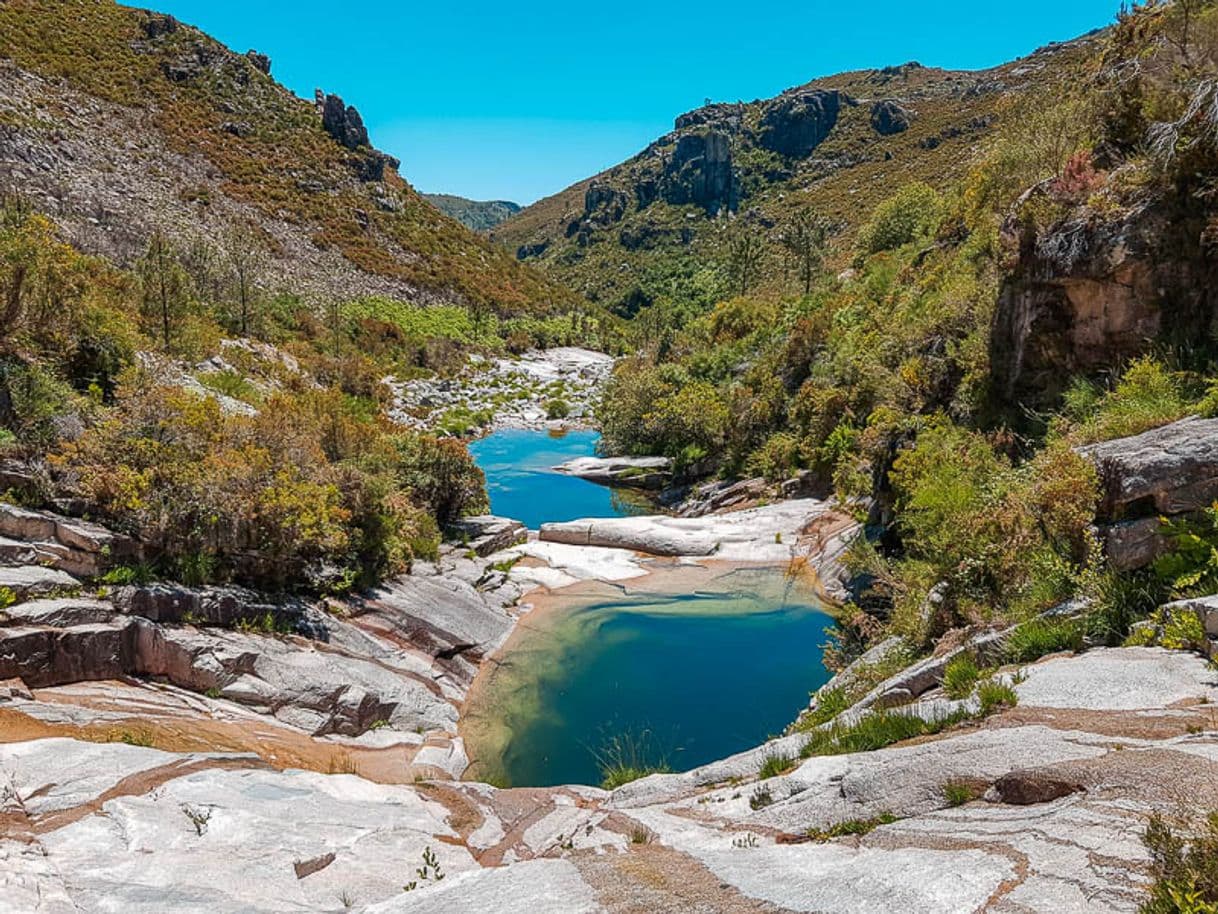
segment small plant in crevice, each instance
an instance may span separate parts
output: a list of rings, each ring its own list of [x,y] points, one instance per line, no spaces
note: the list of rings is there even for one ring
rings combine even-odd
[[[978,784],[965,780],[949,780],[942,785],[942,791],[943,797],[948,806],[953,807],[961,806],[978,798],[981,792]]]
[[[606,740],[599,750],[592,752],[602,777],[601,785],[603,789],[610,790],[655,773],[666,773],[671,771],[669,764],[658,748],[650,730],[645,729],[639,732],[629,732],[613,736]]]
[[[759,847],[759,841],[756,835],[750,831],[745,833],[732,839],[732,847],[738,849],[753,849]]]
[[[763,780],[782,774],[792,768],[795,763],[795,759],[785,753],[779,752],[774,752],[766,755],[760,768],[758,777]]]
[[[1083,648],[1084,627],[1082,621],[1074,618],[1036,618],[1017,627],[1007,635],[1003,648],[1004,658],[1009,663],[1029,663],[1051,654],[1066,651],[1077,652]]]
[[[879,826],[890,824],[898,821],[898,817],[890,812],[886,811],[873,817],[865,819],[852,819],[839,822],[824,828],[809,828],[806,833],[808,838],[817,843],[825,843],[836,838],[848,836],[861,836],[869,833]]]
[[[646,828],[642,826],[636,826],[631,829],[630,836],[630,843],[634,845],[650,844],[652,840],[652,833]]]
[[[416,878],[402,887],[404,892],[415,891],[422,883],[431,882],[441,882],[445,877],[437,856],[428,845],[422,853],[422,865],[416,869]]]
[[[977,696],[980,703],[980,715],[985,716],[1007,707],[1015,707],[1018,703],[1018,695],[1013,687],[1006,682],[989,678],[977,686]]]
[[[0,611],[13,605],[17,602],[15,593],[10,588],[4,587],[0,587]]]
[[[757,811],[773,804],[774,800],[769,786],[759,785],[753,792],[749,799],[749,805],[752,810]]]

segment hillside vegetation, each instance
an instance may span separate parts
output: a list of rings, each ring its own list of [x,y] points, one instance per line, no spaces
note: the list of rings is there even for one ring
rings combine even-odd
[[[677,117],[675,129],[624,163],[531,206],[493,231],[494,238],[593,300],[626,315],[691,299],[706,304],[732,282],[722,277],[733,258],[733,224],[747,225],[750,233],[769,240],[774,250],[762,268],[753,269],[744,285],[796,283],[798,267],[778,244],[792,215],[813,210],[847,248],[867,215],[897,188],[919,180],[942,192],[956,183],[1002,131],[1022,126],[1025,143],[1041,150],[1060,167],[1073,141],[1070,119],[1045,122],[1042,101],[1067,94],[1093,60],[1096,37],[1044,49],[1026,59],[983,72],[946,71],[911,63],[820,78],[772,99],[708,105]]]
[[[266,57],[233,53],[210,37],[167,16],[120,6],[110,0],[11,0],[0,5],[0,181],[20,191],[64,226],[78,247],[128,264],[141,252],[149,235],[158,228],[182,243],[206,242],[214,249],[235,233],[266,255],[275,286],[320,297],[375,293],[426,300],[446,300],[491,309],[502,315],[553,313],[579,303],[567,290],[518,265],[514,259],[427,204],[396,172],[397,162],[369,147],[358,114],[337,99],[301,100],[274,81]]]
[[[1218,9],[1210,3],[1138,5],[1105,34],[991,73],[990,80],[1027,81],[1021,94],[985,101],[1005,114],[932,173],[903,172],[905,185],[857,183],[859,211],[847,230],[827,178],[784,200],[788,215],[772,210],[775,229],[741,203],[734,218],[689,220],[697,233],[724,231],[726,256],[695,288],[675,283],[635,318],[647,331],[642,352],[618,367],[602,406],[605,440],[612,451],[667,455],[692,472],[783,481],[793,477],[859,511],[871,534],[851,551],[857,605],[849,610],[829,652],[832,663],[845,662],[888,635],[899,635],[916,654],[959,627],[1026,619],[1074,595],[1093,601],[1092,636],[1117,641],[1171,589],[1187,588],[1213,539],[1211,522],[1202,520],[1188,554],[1153,571],[1120,574],[1109,567],[1090,529],[1099,500],[1100,479],[1076,446],[1141,432],[1193,413],[1214,414],[1214,299],[1208,283],[1218,152],[1211,105],[1218,68]],[[607,230],[554,257],[574,270],[615,243]],[[908,68],[889,75],[884,88],[911,91],[914,79],[941,86],[953,77]],[[944,103],[968,111],[986,93],[968,90]],[[859,181],[857,169],[834,178],[838,192]],[[925,114],[936,110],[924,96],[910,106]],[[880,155],[867,168],[896,168]],[[537,208],[514,223],[540,218]],[[1022,386],[1005,383],[1016,370]]]

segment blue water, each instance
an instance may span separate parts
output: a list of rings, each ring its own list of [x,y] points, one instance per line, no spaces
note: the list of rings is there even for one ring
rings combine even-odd
[[[677,595],[643,594],[543,613],[493,672],[485,690],[468,710],[468,737],[477,775],[512,786],[546,786],[569,783],[598,784],[603,779],[602,763],[613,756],[615,743],[644,764],[684,770],[748,749],[783,731],[829,676],[822,663],[823,630],[833,622],[809,592],[792,593],[780,571],[736,572],[709,591]]]
[[[531,529],[537,529],[543,522],[572,520],[585,517],[608,517],[656,512],[639,493],[615,490],[552,472],[552,467],[578,457],[594,455],[600,435],[595,431],[579,430],[561,432],[509,429],[495,432],[470,444],[468,449],[486,475],[492,514],[518,519]]]

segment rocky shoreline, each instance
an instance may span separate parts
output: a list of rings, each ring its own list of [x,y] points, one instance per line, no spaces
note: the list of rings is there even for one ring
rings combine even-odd
[[[969,910],[1136,911],[1147,881],[1141,823],[1181,802],[1218,806],[1218,732],[1213,719],[1218,679],[1201,656],[1156,647],[1100,648],[1008,665],[1000,648],[1010,631],[978,631],[950,651],[905,664],[824,723],[815,718],[764,745],[685,773],[652,775],[609,792],[591,787],[502,789],[458,779],[468,765],[460,714],[485,665],[507,646],[532,603],[542,612],[593,588],[679,585],[693,570],[796,563],[817,575],[831,596],[846,590],[839,558],[860,527],[825,501],[798,499],[695,516],[600,519],[548,525],[533,534],[505,518],[469,518],[466,543],[447,545],[439,559],[360,598],[314,604],[270,599],[236,588],[88,584],[129,546],[96,524],[10,506],[0,507],[0,577],[12,594],[0,624],[0,913],[120,908],[137,912],[287,910],[578,912]],[[891,713],[923,721],[923,736],[870,751],[808,752],[812,739]],[[1181,460],[1145,464],[1131,448],[1108,448],[1153,496],[1178,504],[1209,491]],[[993,680],[1015,697],[989,709],[977,695],[954,699],[943,690],[946,667],[964,651],[997,665]],[[1203,629],[1218,640],[1218,613],[1211,600],[1187,601],[1164,612],[1197,614]],[[856,670],[882,660],[883,644],[826,688],[843,688]],[[406,888],[388,858],[428,874]],[[726,497],[751,504],[747,485]]]

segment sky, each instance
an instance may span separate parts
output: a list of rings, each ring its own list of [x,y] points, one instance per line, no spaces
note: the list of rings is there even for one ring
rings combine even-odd
[[[254,48],[272,57],[273,76],[306,99],[317,86],[340,95],[362,113],[374,145],[402,159],[402,173],[418,190],[530,203],[626,159],[669,130],[676,116],[705,102],[763,99],[819,76],[916,60],[926,65],[969,70],[997,65],[1053,41],[1066,40],[1113,22],[1120,0],[1022,0],[1018,3],[977,0],[806,0],[757,8],[746,2],[655,0],[532,0],[526,3],[437,0],[348,5],[327,0],[296,0],[292,3],[251,0],[127,0],[152,5],[208,32],[240,52]]]

